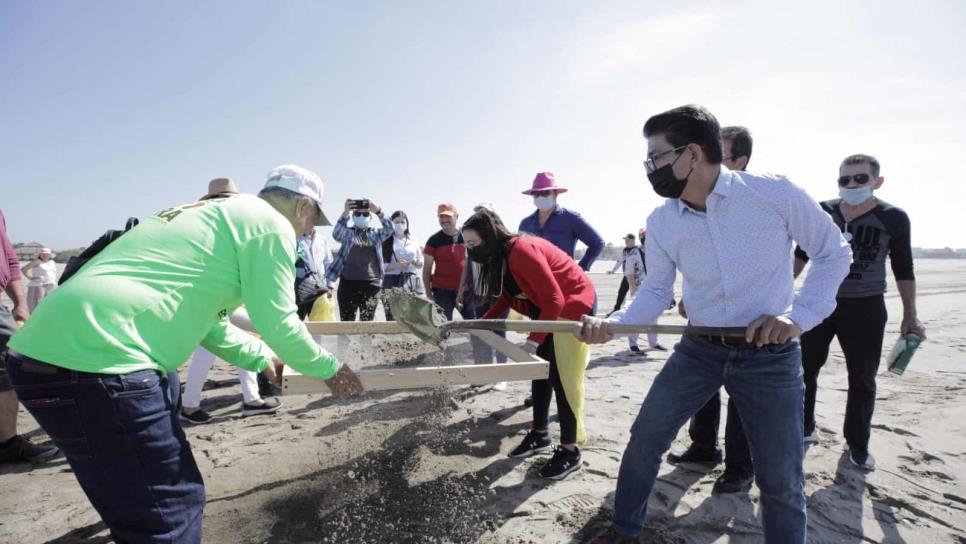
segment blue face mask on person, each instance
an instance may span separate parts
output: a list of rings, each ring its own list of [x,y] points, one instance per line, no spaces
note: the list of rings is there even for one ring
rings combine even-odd
[[[872,197],[872,188],[867,186],[862,187],[856,187],[852,188],[842,187],[839,190],[839,195],[841,199],[850,205],[857,206]]]
[[[367,228],[369,225],[369,216],[357,215],[354,214],[352,218],[353,226],[357,228]]]

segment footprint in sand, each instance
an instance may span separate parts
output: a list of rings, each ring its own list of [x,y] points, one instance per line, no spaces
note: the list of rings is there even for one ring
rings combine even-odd
[[[600,500],[589,494],[574,494],[550,503],[546,505],[549,509],[560,512],[571,512],[576,510],[589,509],[597,509],[600,505]]]
[[[900,427],[895,427],[883,424],[872,424],[871,427],[875,429],[887,431],[901,436],[914,437],[919,438],[919,435],[907,430]]]

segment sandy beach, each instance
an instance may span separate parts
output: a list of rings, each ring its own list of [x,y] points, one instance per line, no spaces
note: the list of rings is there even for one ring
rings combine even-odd
[[[594,348],[587,376],[586,424],[588,435],[582,470],[557,483],[534,476],[541,457],[515,461],[506,455],[527,430],[531,412],[522,406],[530,382],[514,382],[503,392],[489,386],[401,392],[374,392],[356,400],[336,400],[318,395],[285,397],[278,414],[243,419],[233,367],[218,361],[202,403],[218,420],[186,430],[207,485],[205,543],[432,542],[527,543],[579,542],[608,520],[619,462],[633,417],[668,354],[654,351],[645,357],[631,354],[624,339]],[[809,449],[805,463],[810,543],[966,543],[966,260],[921,260],[917,262],[919,312],[929,335],[904,377],[881,370],[871,446],[879,468],[868,475],[852,467],[843,453],[842,426],[847,388],[844,360],[836,343],[821,377],[817,411],[821,441]],[[0,542],[106,543],[112,541],[63,460],[37,467],[24,464],[0,466]],[[708,471],[697,466],[674,467],[665,463],[651,499],[644,542],[666,543],[761,542],[758,488],[747,495],[710,496],[711,486],[723,467]],[[593,273],[603,311],[612,307],[620,276]],[[901,306],[893,284],[886,298],[890,315],[886,336],[887,350],[897,338]],[[31,417],[21,409],[20,429],[36,441],[48,441]],[[686,428],[680,432],[671,449],[681,451],[689,444]],[[667,311],[661,322],[684,323],[677,315]],[[670,347],[675,339],[663,336],[661,342]]]

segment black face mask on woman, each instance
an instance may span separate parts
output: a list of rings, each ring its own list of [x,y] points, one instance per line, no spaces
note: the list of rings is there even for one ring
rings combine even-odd
[[[653,171],[647,175],[654,191],[660,196],[667,198],[679,198],[685,189],[690,176],[693,171],[693,167],[683,179],[678,179],[673,172],[673,167],[683,154],[682,152],[674,161]]]
[[[467,248],[468,256],[475,262],[483,264],[491,261],[496,257],[497,253],[493,251],[491,245],[485,244],[471,248]]]

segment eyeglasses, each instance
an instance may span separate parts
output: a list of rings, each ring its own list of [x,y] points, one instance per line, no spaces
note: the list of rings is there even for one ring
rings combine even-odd
[[[353,211],[353,215],[357,217],[366,217],[366,218],[370,217],[370,213],[368,212],[355,211],[354,213]]]
[[[854,180],[857,184],[863,185],[871,180],[871,175],[862,173],[861,174],[840,176],[838,179],[838,186],[843,187],[849,185],[850,181]]]
[[[656,160],[670,153],[678,151],[687,147],[687,143],[686,145],[680,146],[676,148],[659,152],[652,155],[643,162],[647,173],[653,173],[657,168],[656,164]]]

